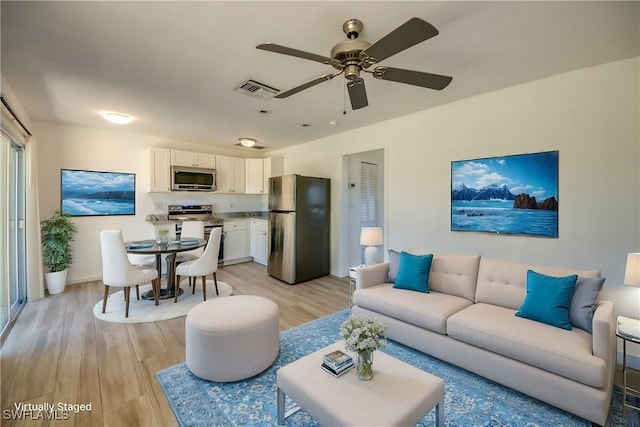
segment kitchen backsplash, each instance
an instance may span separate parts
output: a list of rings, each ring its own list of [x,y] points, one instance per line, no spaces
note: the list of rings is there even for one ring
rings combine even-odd
[[[268,218],[268,211],[246,211],[244,212],[214,212],[212,215],[213,218],[225,219],[248,218]],[[154,223],[164,222],[168,221],[168,214],[151,214],[146,216],[146,220],[149,222]]]

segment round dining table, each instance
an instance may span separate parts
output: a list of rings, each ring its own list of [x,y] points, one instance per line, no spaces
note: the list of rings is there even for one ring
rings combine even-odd
[[[174,297],[175,281],[175,261],[177,253],[187,251],[206,246],[207,242],[205,239],[184,237],[179,240],[173,240],[166,243],[162,243],[152,240],[145,240],[126,242],[125,245],[127,253],[142,255],[155,255],[156,259],[156,268],[158,271],[158,277],[162,276],[162,260],[161,258],[163,254],[168,254],[167,261],[167,285],[165,289],[160,289],[159,299],[168,299]],[[144,299],[154,300],[153,291],[149,291],[142,295]],[[180,293],[184,292],[181,288]]]

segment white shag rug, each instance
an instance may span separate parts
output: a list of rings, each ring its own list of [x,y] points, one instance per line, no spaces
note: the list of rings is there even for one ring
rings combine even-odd
[[[103,300],[102,299],[94,306],[93,311],[96,318],[109,322],[128,323],[136,323],[151,322],[172,319],[186,315],[192,307],[203,301],[201,278],[197,281],[195,295],[188,285],[188,279],[184,279],[181,283],[181,288],[184,292],[179,296],[177,304],[173,298],[159,300],[159,305],[155,307],[154,300],[136,299],[135,287],[132,287],[130,297],[129,317],[125,318],[125,303],[123,290],[112,293],[112,288],[107,301],[106,313],[102,313]],[[213,280],[207,280],[207,300],[230,296],[233,288],[225,282],[218,281],[219,296],[216,296],[215,287]],[[151,290],[151,285],[140,286],[140,295]]]

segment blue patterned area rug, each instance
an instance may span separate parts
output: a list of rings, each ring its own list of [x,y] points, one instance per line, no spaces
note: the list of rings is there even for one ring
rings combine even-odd
[[[339,340],[338,333],[340,325],[348,316],[348,310],[341,312],[283,331],[280,335],[280,353],[272,366],[262,373],[246,380],[232,383],[218,383],[202,380],[191,374],[184,362],[158,372],[157,377],[178,421],[181,426],[277,426],[276,395],[277,389],[275,383],[277,369],[327,345]],[[425,354],[389,340],[386,353],[444,379],[445,383],[445,426],[501,426],[544,427],[548,426],[577,427],[591,427],[591,423],[534,399]],[[627,410],[623,419],[620,388],[615,386],[607,427],[640,427],[640,415],[639,411]],[[307,413],[301,410],[287,419],[287,426],[317,426]],[[434,426],[435,418],[432,410],[418,426]],[[295,407],[295,403],[287,399],[287,410]]]

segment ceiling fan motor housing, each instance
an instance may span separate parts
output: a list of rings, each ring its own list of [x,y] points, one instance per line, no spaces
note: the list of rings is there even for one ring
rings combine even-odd
[[[332,64],[336,69],[344,69],[346,79],[353,79],[359,77],[360,70],[364,67],[360,57],[360,53],[372,44],[368,42],[360,39],[354,39],[352,40],[346,40],[334,46],[331,51],[331,57],[339,62]]]

